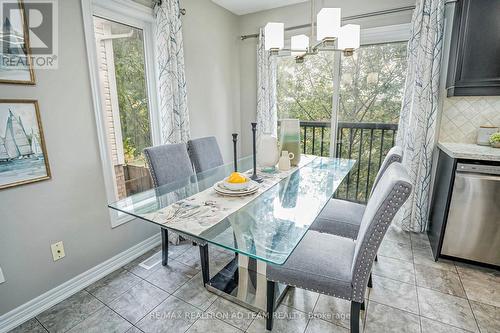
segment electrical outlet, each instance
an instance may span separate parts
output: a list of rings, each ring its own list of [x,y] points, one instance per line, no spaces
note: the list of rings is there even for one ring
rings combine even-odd
[[[5,282],[5,280],[1,267],[0,268],[0,284],[4,282]]]
[[[53,257],[53,260],[56,261],[65,257],[64,246],[62,241],[52,244],[51,245],[51,249]]]

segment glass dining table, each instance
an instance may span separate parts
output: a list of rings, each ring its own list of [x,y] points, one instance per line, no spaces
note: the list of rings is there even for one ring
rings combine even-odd
[[[243,197],[223,196],[213,189],[236,168],[232,162],[156,188],[132,195],[109,205],[120,214],[130,215],[146,222],[158,225],[163,229],[177,233],[193,241],[200,246],[200,253],[203,282],[208,290],[250,309],[256,311],[266,311],[266,265],[280,265],[284,264],[316,218],[356,163],[354,160],[302,155],[300,165],[286,172],[257,172],[262,181],[257,192]],[[236,253],[233,260],[210,278],[209,269],[208,243]],[[253,160],[250,156],[237,160],[237,170],[252,175]],[[278,285],[276,289],[276,305],[286,293],[286,286]]]

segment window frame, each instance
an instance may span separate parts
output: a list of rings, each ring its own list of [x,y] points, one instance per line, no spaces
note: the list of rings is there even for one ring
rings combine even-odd
[[[157,145],[161,143],[160,130],[160,116],[158,112],[159,99],[158,92],[158,70],[156,60],[156,46],[153,34],[153,28],[154,18],[152,9],[129,0],[81,0],[87,55],[93,100],[93,105],[95,116],[100,154],[108,204],[117,200],[117,189],[108,140],[105,120],[105,116],[99,72],[93,17],[96,16],[143,30],[144,43],[145,73],[152,144]],[[135,218],[117,211],[109,209],[112,229]]]

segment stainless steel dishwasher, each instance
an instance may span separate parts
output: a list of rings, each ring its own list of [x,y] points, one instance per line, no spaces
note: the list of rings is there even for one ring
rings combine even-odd
[[[441,254],[489,264],[500,266],[500,166],[458,163],[456,173],[442,249]]]

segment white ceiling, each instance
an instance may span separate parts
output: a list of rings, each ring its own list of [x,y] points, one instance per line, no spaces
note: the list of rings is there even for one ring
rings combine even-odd
[[[220,6],[225,8],[237,15],[242,15],[270,9],[308,1],[309,0],[211,0]]]

